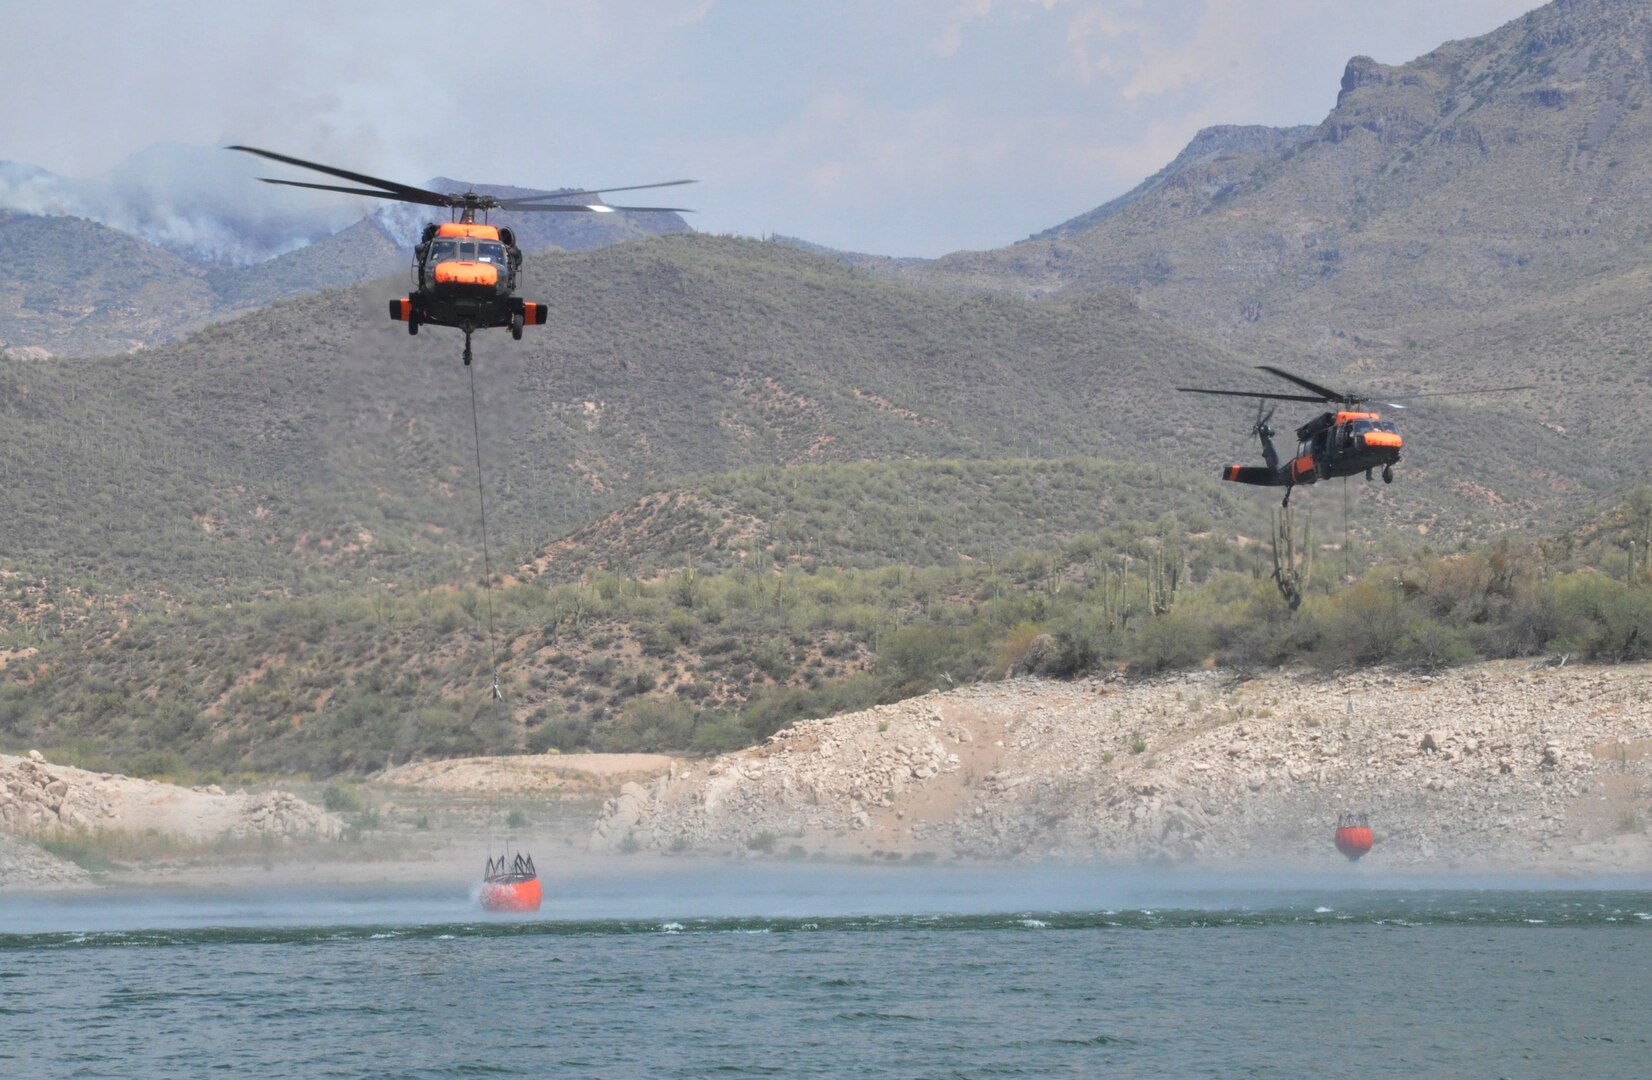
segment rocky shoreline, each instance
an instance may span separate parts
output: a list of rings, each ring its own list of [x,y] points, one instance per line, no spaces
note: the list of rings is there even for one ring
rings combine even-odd
[[[62,888],[114,879],[210,881],[254,848],[264,870],[279,852],[291,874],[370,880],[467,877],[478,852],[504,837],[565,859],[682,856],[954,861],[1081,860],[1259,869],[1340,865],[1330,837],[1339,814],[1368,813],[1378,841],[1360,867],[1426,872],[1491,870],[1573,875],[1652,874],[1652,665],[1598,667],[1504,660],[1427,676],[1388,670],[1329,676],[1273,672],[1253,679],[1217,670],[1142,680],[1117,677],[1071,682],[1024,678],[981,684],[797,725],[752,748],[706,760],[650,755],[531,755],[429,762],[399,767],[355,786],[354,844],[336,844],[347,821],[284,791],[252,793],[181,787],[0,754],[0,888]],[[167,857],[126,862],[114,876],[94,875],[25,841],[32,836],[102,840],[122,836],[158,836]]]
[[[344,830],[341,819],[285,791],[227,793],[216,786],[194,788],[49,763],[37,750],[23,757],[0,755],[0,857],[0,887],[34,888],[87,882],[86,871],[45,851],[23,838],[67,837],[93,840],[104,835],[154,836],[168,843],[201,846],[224,841],[271,841],[288,844],[337,838]]]
[[[0,888],[67,889],[87,886],[92,883],[92,877],[85,869],[70,861],[51,854],[36,845],[17,837],[0,832]]]
[[[1565,873],[1646,872],[1652,863],[1652,665],[1602,667],[1504,660],[1425,676],[1396,671],[1366,671],[1337,676],[1279,673],[1250,678],[1216,670],[1148,680],[1113,678],[1068,683],[1029,678],[973,686],[795,726],[752,749],[673,767],[650,783],[630,783],[609,803],[590,840],[593,851],[769,853],[793,856],[952,859],[1091,858],[1220,866],[1321,864],[1337,858],[1330,842],[1335,819],[1345,810],[1369,813],[1378,840],[1366,864],[1407,869],[1523,869]]]

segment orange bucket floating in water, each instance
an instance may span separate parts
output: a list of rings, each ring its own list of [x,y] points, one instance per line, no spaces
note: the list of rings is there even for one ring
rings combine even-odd
[[[1357,861],[1371,850],[1373,843],[1373,836],[1366,814],[1362,813],[1339,815],[1334,839],[1337,850],[1351,861]]]
[[[480,894],[480,903],[488,911],[525,912],[538,911],[541,903],[541,886],[531,857],[518,854],[509,860],[504,854],[496,860],[489,857]]]

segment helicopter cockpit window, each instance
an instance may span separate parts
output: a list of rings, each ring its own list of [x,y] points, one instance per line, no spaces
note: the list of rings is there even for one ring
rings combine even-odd
[[[504,260],[503,248],[501,244],[489,242],[484,242],[479,245],[478,261],[496,264],[502,264]]]
[[[468,262],[472,262],[476,261],[476,249],[477,245],[472,241],[466,241],[460,244],[460,252],[459,257],[460,261]]]
[[[441,262],[454,260],[457,256],[458,243],[451,239],[437,239],[432,242],[430,249],[429,261],[433,264]]]

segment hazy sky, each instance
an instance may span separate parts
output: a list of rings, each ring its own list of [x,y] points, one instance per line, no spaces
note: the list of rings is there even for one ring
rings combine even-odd
[[[690,222],[701,231],[791,235],[840,248],[907,256],[1004,245],[1098,205],[1159,169],[1204,125],[1317,123],[1333,106],[1344,62],[1360,52],[1398,64],[1451,39],[1482,34],[1536,6],[1534,0],[622,0],[348,3],[100,2],[0,0],[0,61],[8,80],[0,157],[83,178],[156,141],[206,145],[245,142],[418,184],[434,175],[535,187],[608,186],[693,176],[702,183],[655,197],[699,210]],[[290,197],[259,185],[256,198]]]

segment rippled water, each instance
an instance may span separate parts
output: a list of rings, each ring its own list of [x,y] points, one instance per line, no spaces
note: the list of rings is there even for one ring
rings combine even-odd
[[[581,1076],[1375,1076],[1642,1077],[1652,1068],[1652,889],[1332,888],[1310,881],[1285,890],[1256,883],[1115,881],[1099,874],[958,874],[837,869],[794,874],[751,870],[565,884],[538,919],[483,918],[460,890],[292,891],[0,899],[0,1075]],[[1053,907],[1004,905],[1016,896],[1064,901]],[[1071,904],[1074,895],[1108,894],[1105,907]]]

